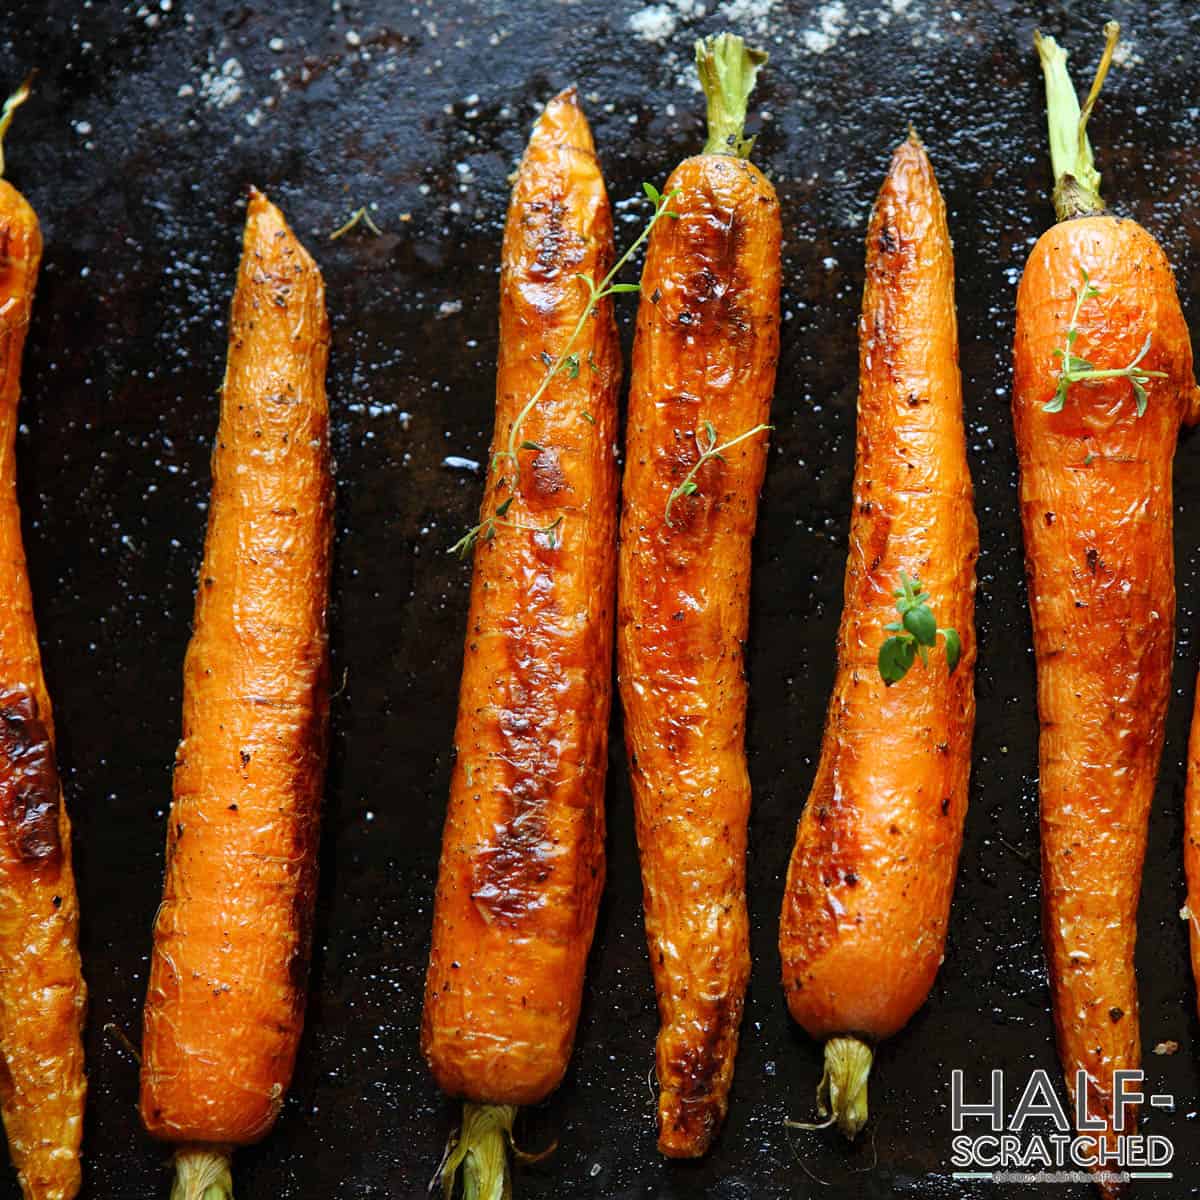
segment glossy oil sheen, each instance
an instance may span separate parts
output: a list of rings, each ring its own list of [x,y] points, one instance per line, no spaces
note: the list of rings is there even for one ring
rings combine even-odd
[[[304,1019],[317,875],[317,851],[328,734],[329,687],[327,613],[333,501],[325,380],[329,335],[321,273],[275,206],[252,190],[230,322],[230,346],[212,462],[212,502],[196,594],[194,629],[184,662],[183,735],[176,752],[163,899],[157,913],[143,1029],[140,1111],[149,1133],[167,1141],[248,1144],[266,1135],[276,1119],[292,1075]]]
[[[1172,529],[1172,468],[1180,425],[1200,415],[1190,342],[1167,257],[1153,237],[1134,221],[1100,215],[1057,224],[1041,237],[1029,256],[1018,292],[1013,412],[1021,472],[1020,499],[1038,675],[1043,921],[1059,1052],[1072,1096],[1077,1070],[1087,1071],[1090,1110],[1112,1120],[1112,1071],[1141,1065],[1135,962],[1136,917],[1149,814],[1162,751],[1174,639],[1175,601]],[[1084,274],[1099,294],[1082,301],[1073,352],[1100,369],[1123,367],[1151,340],[1141,365],[1166,376],[1148,383],[1147,412],[1138,418],[1131,383],[1124,379],[1072,385],[1061,413],[1043,411],[1055,391],[1067,329]]]
[[[779,348],[780,210],[774,190],[755,165],[732,156],[702,155],[681,163],[663,189],[678,217],[660,220],[651,235],[641,287],[626,433],[618,607],[618,673],[641,859],[646,929],[661,1022],[657,1050],[659,1149],[670,1157],[695,1157],[707,1151],[726,1113],[750,964],[744,864],[751,795],[744,750],[747,691],[743,659],[750,604],[750,551],[767,454],[768,436],[761,432],[701,466],[693,479],[699,491],[676,499],[667,518],[667,500],[697,464],[707,421],[721,444],[769,420]]]
[[[604,801],[613,634],[617,469],[613,444],[621,369],[611,300],[601,301],[573,346],[580,369],[558,373],[520,430],[519,440],[538,446],[520,451],[517,488],[511,459],[494,457],[508,447],[510,427],[561,353],[589,300],[580,272],[600,283],[614,262],[611,211],[587,121],[573,89],[553,98],[535,125],[515,182],[503,245],[493,458],[480,521],[513,496],[503,519],[541,529],[562,516],[555,538],[506,525],[477,543],[454,749],[455,761],[443,840],[422,1026],[422,1050],[442,1091],[482,1102],[526,1105],[545,1099],[567,1068],[581,1002],[585,967],[604,881]]]
[[[329,388],[338,491],[330,626],[334,696],[311,985],[296,1072],[272,1136],[236,1154],[238,1196],[295,1200],[344,1195],[419,1200],[462,1109],[431,1077],[418,1041],[473,571],[445,551],[478,517],[495,410],[500,247],[514,172],[537,114],[559,90],[576,83],[592,125],[623,249],[648,216],[642,181],[657,184],[704,140],[704,111],[690,58],[691,39],[729,27],[734,5],[669,5],[676,27],[664,42],[644,38],[645,0],[328,4],[291,0],[161,6],[13,0],[0,38],[0,92],[39,66],[38,86],[5,139],[6,172],[41,218],[46,248],[25,352],[16,446],[22,525],[74,847],[90,1005],[84,1157],[86,1200],[166,1200],[169,1156],[137,1120],[138,1066],[108,1025],[138,1042],[154,911],[161,899],[170,766],[180,734],[182,671],[211,488],[210,455],[248,182],[277,202],[323,270],[333,331]],[[845,4],[846,24],[824,29],[823,0],[738,5],[737,32],[772,52],[752,100],[753,158],[778,190],[784,226],[781,344],[771,443],[752,554],[746,744],[753,799],[746,863],[752,969],[728,1114],[708,1156],[682,1163],[657,1154],[657,1101],[647,1084],[659,1021],[643,926],[641,878],[618,704],[609,736],[607,872],[571,1064],[550,1100],[522,1111],[515,1133],[525,1149],[559,1148],[545,1163],[516,1168],[516,1200],[983,1200],[988,1185],[952,1178],[949,1070],[964,1067],[969,1100],[983,1100],[992,1066],[1018,1087],[1035,1067],[1059,1075],[1039,922],[1036,692],[1010,409],[1015,292],[1028,252],[1052,220],[1043,83],[1030,39],[1036,25],[1068,45],[1080,81],[1101,50],[1096,11],[1029,0]],[[931,151],[954,239],[965,427],[980,524],[976,738],[967,819],[943,962],[926,1003],[879,1051],[871,1082],[871,1124],[857,1142],[784,1128],[782,1117],[811,1121],[822,1047],[791,1019],[779,980],[778,922],[799,808],[813,785],[835,668],[851,520],[864,236],[883,173],[911,120]],[[1174,479],[1178,633],[1162,768],[1152,808],[1137,950],[1146,1083],[1177,1098],[1175,1113],[1154,1110],[1152,1128],[1173,1138],[1180,1178],[1199,1180],[1200,1028],[1190,978],[1182,864],[1184,760],[1200,631],[1200,442],[1184,434]],[[1200,176],[1187,88],[1200,66],[1194,5],[1163,0],[1150,11],[1118,5],[1132,53],[1111,72],[1090,127],[1108,203],[1152,231],[1167,252],[1192,329],[1200,328]],[[383,232],[328,237],[362,203]],[[638,297],[613,300],[628,364]],[[230,57],[244,70],[235,99],[215,84]],[[1050,1188],[1011,1184],[1003,1200],[1048,1200]],[[1056,1186],[1054,1200],[1095,1200],[1090,1183]],[[2,1169],[0,1198],[17,1200],[15,1174]]]
[[[43,674],[18,506],[16,445],[22,352],[31,315],[43,244],[38,219],[25,198],[6,180],[0,180],[0,1113],[25,1200],[72,1200],[81,1186],[79,1156],[86,1089],[81,1034],[87,1000],[77,945],[79,915],[72,867],[71,830],[57,771],[51,705]]]
[[[941,964],[966,808],[975,712],[974,668],[977,655],[974,604],[978,533],[964,436],[952,251],[944,204],[926,151],[913,135],[897,149],[875,205],[866,240],[866,278],[861,317],[856,469],[837,671],[816,778],[797,831],[781,916],[780,943],[784,986],[791,1015],[815,1038],[854,1033],[875,1041],[897,1034],[924,1001]],[[898,620],[894,596],[901,572],[921,582],[940,627],[958,630],[963,652],[954,674],[948,672],[943,640],[889,688],[878,671],[878,657],[887,624]]]

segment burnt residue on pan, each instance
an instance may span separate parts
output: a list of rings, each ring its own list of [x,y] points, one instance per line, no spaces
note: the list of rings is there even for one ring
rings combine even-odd
[[[981,1095],[993,1066],[1017,1086],[1035,1066],[1057,1073],[1039,936],[1035,702],[1008,398],[1014,290],[1028,248],[1052,219],[1042,88],[1030,39],[1037,22],[1069,46],[1081,76],[1099,55],[1101,10],[1054,0],[527,1],[161,0],[85,6],[65,0],[12,0],[0,34],[0,90],[42,69],[6,141],[7,174],[39,211],[47,245],[26,356],[18,456],[26,545],[75,841],[90,1008],[86,1197],[162,1198],[170,1187],[164,1152],[138,1128],[135,1064],[108,1024],[136,1040],[161,873],[184,655],[204,530],[227,322],[248,184],[277,201],[322,266],[334,332],[330,396],[338,480],[331,751],[307,1032],[281,1120],[267,1141],[238,1155],[240,1192],[283,1199],[422,1196],[454,1118],[419,1059],[418,1025],[468,599],[469,569],[444,552],[477,518],[492,417],[499,251],[510,175],[540,104],[573,81],[588,112],[615,206],[618,247],[627,246],[649,214],[641,190],[703,144],[703,102],[691,79],[690,41],[728,25],[772,52],[750,111],[756,159],[779,189],[786,238],[781,361],[753,584],[748,742],[755,795],[748,871],[755,962],[729,1115],[711,1156],[697,1164],[667,1163],[656,1154],[650,1071],[656,1025],[618,713],[610,751],[608,880],[573,1065],[558,1095],[517,1122],[523,1146],[560,1145],[543,1165],[518,1169],[517,1196],[661,1200],[986,1196],[992,1189],[950,1177],[949,1071],[964,1068],[968,1097]],[[853,1149],[836,1136],[785,1130],[782,1118],[811,1119],[821,1051],[790,1024],[778,978],[776,925],[795,820],[812,781],[833,669],[851,499],[858,319],[867,217],[889,159],[911,121],[930,150],[956,242],[967,431],[980,520],[978,725],[970,810],[945,963],[928,1005],[880,1054],[871,1085],[872,1124]],[[1200,1188],[1198,1027],[1189,980],[1181,862],[1183,762],[1200,627],[1200,444],[1185,436],[1176,480],[1179,628],[1175,689],[1151,831],[1139,950],[1145,1058],[1153,1090],[1176,1095],[1176,1112],[1147,1112],[1144,1127],[1175,1139],[1176,1196]],[[1200,9],[1185,1],[1114,4],[1129,41],[1091,121],[1107,200],[1159,236],[1177,271],[1186,310],[1200,334],[1200,120],[1184,86],[1200,66]],[[378,229],[327,237],[364,204]],[[615,298],[627,350],[635,299]],[[17,1197],[15,1180],[0,1169],[0,1198]],[[1058,1188],[1062,1200],[1088,1200],[1082,1185]]]

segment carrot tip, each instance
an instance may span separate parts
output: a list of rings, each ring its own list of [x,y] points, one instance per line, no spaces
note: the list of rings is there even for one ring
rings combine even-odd
[[[176,1175],[169,1200],[233,1200],[231,1165],[232,1148],[226,1145],[204,1144],[181,1145],[175,1152]]]

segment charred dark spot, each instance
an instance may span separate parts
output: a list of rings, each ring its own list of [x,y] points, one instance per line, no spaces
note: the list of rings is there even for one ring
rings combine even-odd
[[[567,488],[567,483],[556,452],[553,448],[547,447],[536,453],[531,463],[532,495],[549,499]]]
[[[245,767],[251,762],[251,754],[245,750],[241,750],[239,753],[242,766]]]
[[[61,896],[56,895],[52,899],[53,908],[60,909],[63,901]]]
[[[1056,513],[1049,511],[1044,514],[1044,519],[1045,523],[1048,527],[1054,525],[1056,518]]]
[[[847,887],[856,887],[859,881],[857,874],[853,870],[845,873],[844,878],[844,882]]]
[[[885,220],[881,224],[877,239],[878,250],[884,254],[893,254],[900,248],[900,241],[898,235],[891,225]]]
[[[7,833],[20,860],[27,863],[58,860],[61,855],[59,820],[61,793],[54,753],[46,727],[38,716],[36,699],[29,692],[21,690],[7,693],[0,698],[0,807]]]
[[[1123,1009],[1113,1006],[1109,1011],[1109,1015],[1111,1020],[1114,1024],[1120,1021],[1125,1015]]]
[[[656,287],[651,295],[650,300],[651,303],[657,305],[661,299],[662,294],[660,289]]]
[[[941,811],[943,815],[947,815],[949,811],[951,802],[951,798],[948,796],[943,798],[941,805]]]
[[[948,755],[950,747],[948,742],[945,741],[937,743],[936,748],[938,753],[944,755]]]
[[[534,202],[529,205],[529,213],[539,215],[533,218],[538,224],[536,256],[530,272],[534,278],[545,280],[554,278],[563,266],[568,235],[564,221],[565,207],[560,199],[556,197],[546,202]]]
[[[1088,568],[1092,574],[1096,574],[1100,561],[1098,551],[1094,548],[1089,548],[1085,555]]]

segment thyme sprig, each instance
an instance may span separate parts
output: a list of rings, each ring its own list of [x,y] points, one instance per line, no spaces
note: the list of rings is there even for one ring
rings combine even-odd
[[[615,283],[616,277],[650,235],[657,222],[665,216],[676,220],[680,214],[668,209],[668,203],[681,189],[676,189],[664,195],[652,184],[645,182],[642,190],[654,206],[654,213],[635,240],[616,261],[598,286],[588,273],[578,273],[574,276],[588,288],[589,299],[565,345],[556,359],[544,354],[548,369],[540,384],[521,410],[510,429],[506,448],[496,453],[493,458],[493,466],[508,459],[519,475],[518,450],[528,448],[541,449],[531,442],[519,442],[520,429],[543,395],[551,382],[558,374],[565,373],[570,380],[579,377],[580,359],[574,347],[591,315],[600,302],[610,295],[639,292],[640,283]],[[588,362],[595,369],[594,362]]]
[[[961,657],[961,640],[955,628],[938,628],[934,614],[928,603],[930,594],[922,590],[919,578],[909,579],[905,572],[900,572],[900,586],[893,592],[900,619],[883,627],[893,635],[884,641],[879,651],[878,666],[883,682],[889,687],[903,679],[919,654],[923,665],[928,665],[928,650],[936,645],[938,635],[942,636],[945,642],[948,671],[953,674]]]
[[[1151,378],[1166,377],[1166,372],[1143,369],[1139,365],[1151,347],[1152,335],[1148,332],[1141,348],[1128,365],[1118,369],[1096,369],[1091,362],[1074,354],[1074,346],[1079,334],[1078,317],[1084,300],[1097,297],[1101,292],[1091,282],[1087,270],[1082,268],[1082,286],[1075,290],[1076,297],[1063,348],[1055,349],[1054,354],[1060,361],[1061,367],[1055,394],[1043,407],[1046,412],[1053,413],[1062,412],[1071,383],[1079,382],[1096,382],[1116,378],[1129,378],[1133,389],[1138,417],[1144,416],[1147,406],[1146,385]]]
[[[770,431],[775,427],[768,424],[759,424],[722,444],[718,444],[718,433],[712,422],[707,420],[701,424],[705,440],[701,441],[700,432],[694,435],[700,456],[683,481],[670,492],[665,511],[666,525],[672,525],[671,512],[673,505],[682,497],[696,494],[700,490],[696,477],[701,468],[708,462],[714,459],[724,462],[723,453],[759,433]]]
[[[510,488],[510,495],[498,504],[491,515],[484,517],[450,548],[449,552],[465,559],[480,539],[492,541],[500,527],[522,530],[547,537],[551,549],[558,545],[558,532],[564,520],[562,515],[546,526],[533,526],[504,518],[520,484],[520,450],[540,452],[545,448],[536,442],[520,436],[521,427],[542,398],[553,379],[561,373],[571,380],[578,378],[581,367],[580,354],[575,348],[588,320],[602,301],[612,295],[638,292],[641,284],[615,282],[618,275],[649,237],[658,221],[663,218],[677,219],[680,215],[668,206],[680,188],[663,194],[650,182],[642,184],[644,194],[654,206],[654,213],[639,234],[597,285],[591,274],[580,272],[574,277],[588,288],[588,300],[567,341],[556,358],[543,351],[542,357],[547,369],[539,385],[522,408],[510,428],[505,447],[493,454],[491,466],[496,469],[506,462],[511,465],[511,480],[507,474],[497,482],[497,490]],[[593,371],[600,369],[590,351],[585,364]],[[582,415],[592,425],[596,424],[595,418],[587,410]]]
[[[538,526],[507,519],[505,515],[515,498],[511,495],[497,507],[493,514],[474,527],[450,548],[449,552],[465,560],[473,549],[477,540],[492,541],[500,526],[525,531],[546,537],[549,549],[557,548],[558,541],[557,531],[565,519],[561,513],[555,520],[544,526]]]

